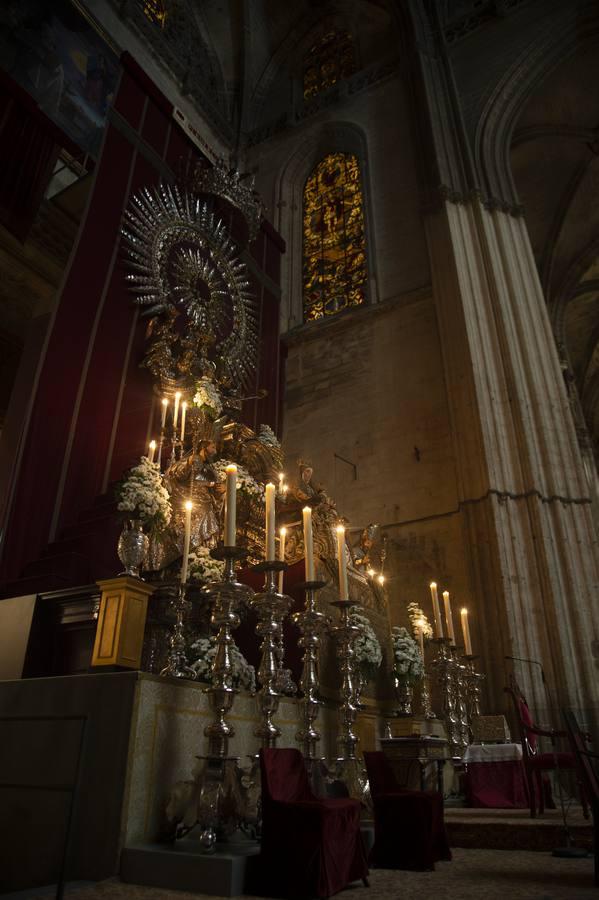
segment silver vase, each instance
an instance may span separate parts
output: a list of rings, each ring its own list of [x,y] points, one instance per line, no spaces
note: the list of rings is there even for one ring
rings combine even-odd
[[[407,717],[413,714],[412,706],[414,687],[412,680],[404,677],[395,677],[395,689],[398,702],[397,715]]]
[[[128,520],[124,524],[117,546],[117,554],[125,569],[118,576],[126,575],[140,579],[140,568],[148,551],[149,541],[148,536],[144,533],[141,521],[137,520]]]

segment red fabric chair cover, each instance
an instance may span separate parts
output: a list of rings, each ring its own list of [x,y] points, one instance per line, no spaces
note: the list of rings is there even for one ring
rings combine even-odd
[[[297,749],[261,749],[260,754],[262,785],[262,835],[258,877],[260,893],[280,897],[330,897],[354,881],[367,878],[368,867],[360,830],[360,803],[352,799],[323,799],[315,797],[311,790],[302,755]]]
[[[532,751],[535,752],[537,747],[537,735],[530,729],[534,728],[534,722],[531,715],[530,710],[526,701],[523,697],[519,697],[519,704],[520,718],[525,729],[528,742]]]
[[[375,827],[375,842],[371,852],[370,862],[381,867],[418,870],[432,870],[436,860],[451,860],[451,851],[448,844],[444,823],[443,799],[438,792],[427,792],[400,790],[388,760],[382,752],[364,752],[374,809]]]

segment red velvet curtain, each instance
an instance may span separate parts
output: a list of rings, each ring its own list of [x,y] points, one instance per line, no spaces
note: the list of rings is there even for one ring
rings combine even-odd
[[[203,155],[173,120],[173,107],[128,54],[123,54],[121,78],[105,134],[86,213],[70,261],[38,374],[37,390],[22,443],[23,449],[6,526],[6,537],[0,564],[0,580],[9,592],[38,590],[37,582],[14,584],[21,572],[32,578],[46,573],[39,556],[55,558],[59,580],[45,589],[94,580],[115,573],[115,536],[107,531],[92,534],[87,518],[79,524],[81,513],[93,505],[97,496],[139,459],[155,424],[155,400],[151,375],[141,367],[146,331],[132,302],[121,260],[119,233],[123,215],[132,194]],[[266,356],[273,363],[261,369],[261,377],[275,374],[275,387],[269,391],[269,403],[279,404],[278,304],[261,290]],[[271,248],[269,254],[282,251],[263,227],[261,233]],[[259,420],[277,426],[277,420],[265,409]],[[44,548],[52,541],[51,553]]]

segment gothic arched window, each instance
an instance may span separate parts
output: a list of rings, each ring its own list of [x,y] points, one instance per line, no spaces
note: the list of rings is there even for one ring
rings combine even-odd
[[[367,270],[365,246],[363,200],[359,162],[355,155],[333,152],[319,162],[305,184],[303,199],[303,304],[305,321],[318,319],[364,303],[366,296]]]
[[[308,99],[329,88],[341,79],[346,78],[356,71],[355,50],[353,41],[349,32],[341,30],[327,32],[310,49],[304,58],[303,73],[303,93],[304,99]]]

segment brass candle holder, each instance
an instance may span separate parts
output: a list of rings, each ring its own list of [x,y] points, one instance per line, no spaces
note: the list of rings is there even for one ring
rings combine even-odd
[[[256,566],[254,570],[266,572],[264,591],[255,594],[250,604],[257,616],[258,621],[255,632],[262,637],[261,659],[257,674],[260,686],[257,695],[261,721],[254,733],[261,740],[262,748],[274,748],[282,731],[271,721],[278,709],[281,694],[279,690],[279,675],[283,661],[280,654],[283,621],[290,608],[292,602],[290,597],[278,592],[278,574],[287,568],[287,564],[281,561],[267,561]]]
[[[301,586],[305,591],[305,610],[294,614],[293,619],[298,626],[301,634],[298,643],[304,650],[302,674],[300,680],[302,695],[298,701],[300,717],[300,728],[296,735],[296,740],[300,744],[304,758],[311,771],[316,760],[317,746],[321,736],[315,726],[320,704],[319,690],[318,654],[321,635],[327,624],[326,616],[316,609],[316,593],[326,585],[325,581],[314,581],[304,582]]]

